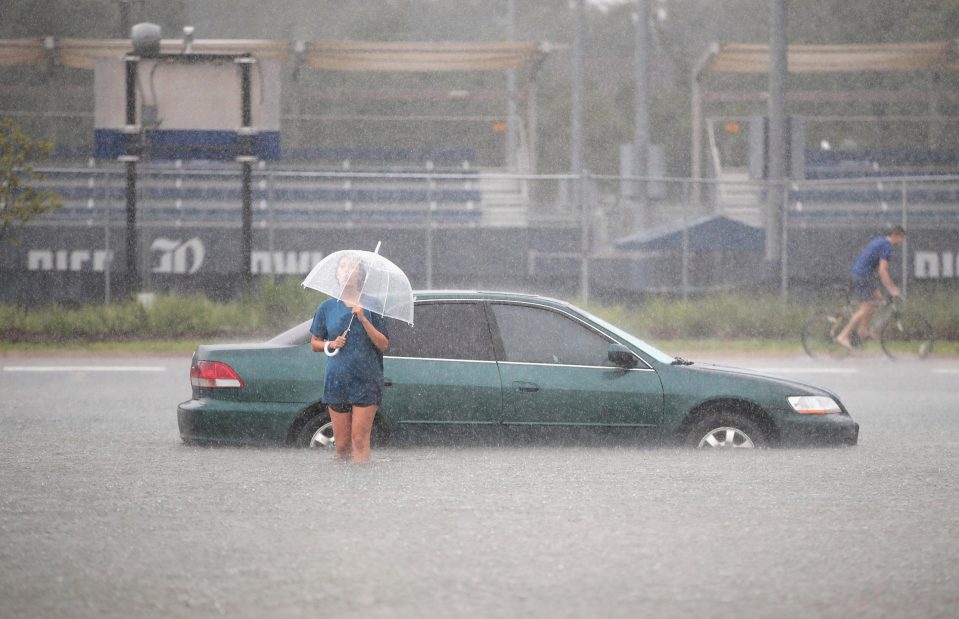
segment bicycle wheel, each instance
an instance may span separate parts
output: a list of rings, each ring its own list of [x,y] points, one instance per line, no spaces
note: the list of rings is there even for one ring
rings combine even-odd
[[[892,316],[883,327],[881,333],[881,345],[883,350],[888,357],[899,360],[914,359],[921,359],[927,357],[932,351],[934,340],[934,333],[931,325],[924,317],[912,312],[902,312]]]
[[[809,319],[805,324],[802,331],[802,342],[805,352],[812,358],[828,358],[837,359],[845,357],[849,352],[846,348],[835,342],[834,338],[840,332],[848,317],[844,315],[830,314],[822,314]]]

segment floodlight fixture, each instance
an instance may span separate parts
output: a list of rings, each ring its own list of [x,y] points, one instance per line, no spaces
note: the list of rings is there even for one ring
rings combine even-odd
[[[160,56],[161,28],[158,24],[143,22],[133,26],[131,30],[131,37],[134,53],[140,57],[149,58]]]

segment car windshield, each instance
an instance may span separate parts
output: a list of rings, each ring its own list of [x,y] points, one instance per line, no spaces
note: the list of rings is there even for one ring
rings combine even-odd
[[[672,363],[675,358],[661,351],[654,346],[618,327],[578,307],[577,311],[590,320],[619,338],[649,354],[658,361],[665,364]]]

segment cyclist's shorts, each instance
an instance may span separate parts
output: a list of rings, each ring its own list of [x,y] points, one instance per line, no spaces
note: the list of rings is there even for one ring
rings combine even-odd
[[[868,301],[873,299],[875,293],[880,287],[880,283],[878,277],[870,276],[872,277],[858,278],[853,279],[853,285],[860,301]]]

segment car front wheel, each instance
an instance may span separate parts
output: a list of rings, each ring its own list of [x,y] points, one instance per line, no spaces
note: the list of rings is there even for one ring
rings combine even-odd
[[[746,416],[735,413],[714,413],[707,416],[695,424],[686,437],[685,443],[689,446],[700,449],[735,449],[764,447],[768,444],[765,434],[757,424]]]

